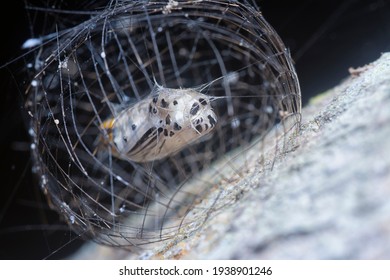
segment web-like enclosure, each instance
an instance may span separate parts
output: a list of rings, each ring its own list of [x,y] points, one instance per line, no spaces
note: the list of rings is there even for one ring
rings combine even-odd
[[[112,1],[103,5],[96,3],[99,8],[72,14],[46,10],[56,24],[54,30],[50,30],[42,43],[35,51],[33,74],[27,92],[26,107],[31,116],[34,168],[40,176],[41,185],[52,207],[60,211],[73,229],[84,237],[90,237],[99,242],[116,246],[139,246],[170,238],[178,232],[183,225],[193,222],[196,217],[186,218],[190,210],[196,209],[198,204],[215,185],[212,181],[196,179],[205,170],[212,171],[218,178],[218,170],[213,171],[212,164],[218,160],[224,160],[229,152],[239,149],[242,153],[254,141],[260,141],[277,124],[285,132],[290,130],[299,122],[301,104],[298,80],[288,51],[276,33],[254,6],[244,1]],[[137,106],[139,101],[151,96],[157,84],[166,88],[197,88],[209,96],[218,97],[211,104],[219,120],[213,132],[172,155],[152,162],[140,163],[117,157],[113,151],[108,132],[104,127],[105,120],[115,117],[121,109]],[[197,187],[185,188],[190,182]],[[200,212],[209,210],[199,208]]]

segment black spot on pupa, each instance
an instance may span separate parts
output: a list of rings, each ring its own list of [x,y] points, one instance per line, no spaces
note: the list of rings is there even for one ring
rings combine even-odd
[[[179,103],[175,100],[174,99],[173,103],[175,106]]]
[[[153,106],[149,105],[149,113],[153,112],[152,111],[152,107]]]
[[[133,131],[138,127],[134,124],[132,124],[131,127]]]
[[[158,134],[161,134],[162,133],[164,129],[161,127],[159,127],[157,131],[158,131]]]
[[[169,136],[172,137],[175,133],[172,131],[170,131]]]
[[[153,114],[157,114],[157,109],[155,108],[153,108]]]
[[[171,121],[169,113],[166,117],[166,121],[165,119],[167,125],[170,125]]]
[[[160,153],[165,144],[166,140],[167,139],[164,139],[159,148],[158,154],[159,153]]]
[[[208,117],[211,127],[212,127],[216,124],[216,120],[210,115],[208,115]]]
[[[168,130],[166,129],[164,129],[164,136],[168,136]]]
[[[194,115],[198,112],[200,107],[199,105],[200,104],[195,102],[192,106],[190,110],[190,114],[193,115]]]
[[[200,105],[201,103],[203,106],[207,105],[207,101],[205,99],[201,98],[199,98]]]
[[[200,133],[202,133],[203,129],[201,125],[198,125],[194,128]]]
[[[205,130],[207,131],[209,127],[208,124],[205,124]]]
[[[154,102],[152,103],[157,103],[158,99],[158,98],[159,97],[155,96],[152,101]]]
[[[127,138],[125,137],[123,137],[123,141],[126,142],[127,142]]]
[[[168,108],[169,104],[169,103],[164,100],[166,99],[162,99],[161,102],[161,107],[164,108]]]
[[[183,128],[176,122],[175,122],[173,127],[175,131],[176,130],[180,130]]]
[[[156,127],[152,127],[147,131],[145,133],[137,142],[132,148],[129,152],[129,154],[138,149],[140,148],[138,147],[144,146],[145,148],[145,143],[147,143],[146,146],[150,145],[151,141],[153,141],[153,138],[156,131]]]

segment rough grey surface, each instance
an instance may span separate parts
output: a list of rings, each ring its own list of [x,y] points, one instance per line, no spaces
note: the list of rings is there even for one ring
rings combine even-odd
[[[301,129],[298,135],[291,136],[287,153],[277,158],[272,171],[256,172],[229,186],[230,194],[222,198],[221,205],[230,204],[217,211],[211,212],[210,216],[202,226],[195,229],[183,229],[184,233],[175,240],[169,241],[146,253],[129,254],[121,250],[91,245],[76,255],[75,258],[145,258],[224,259],[390,259],[390,53],[382,55],[379,60],[357,71],[339,86],[314,99],[302,112],[303,118]],[[232,190],[240,184],[245,186],[242,196]]]

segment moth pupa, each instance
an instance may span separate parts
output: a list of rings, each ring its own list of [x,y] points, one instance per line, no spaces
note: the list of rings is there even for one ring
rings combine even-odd
[[[108,119],[100,126],[108,131],[108,138],[105,142],[114,148],[114,154],[120,158],[138,162],[146,162],[161,159],[169,155],[174,154],[193,142],[198,140],[213,130],[217,123],[217,117],[211,105],[210,98],[206,95],[199,92],[193,89],[174,89],[158,86],[152,95],[138,102],[119,112],[117,116]]]

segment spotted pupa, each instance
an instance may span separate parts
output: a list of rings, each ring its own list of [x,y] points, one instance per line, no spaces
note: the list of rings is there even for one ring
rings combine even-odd
[[[113,148],[113,154],[122,159],[138,162],[147,162],[161,159],[174,154],[213,131],[217,123],[217,117],[211,105],[211,101],[210,97],[193,89],[179,89],[165,88],[161,86],[157,86],[153,93],[148,97],[120,111],[118,115],[108,119],[100,126],[108,132],[104,142]]]

